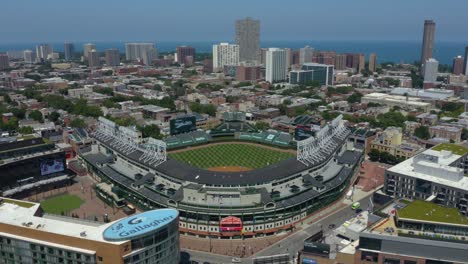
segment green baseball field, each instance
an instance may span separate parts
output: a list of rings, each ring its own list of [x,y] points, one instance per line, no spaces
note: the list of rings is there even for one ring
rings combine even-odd
[[[245,171],[265,167],[289,158],[296,157],[293,153],[289,152],[250,144],[234,143],[226,143],[224,144],[217,144],[169,153],[169,156],[172,158],[199,168],[215,171]]]
[[[46,213],[55,214],[67,213],[75,209],[77,209],[85,202],[79,197],[74,195],[68,194],[64,194],[56,196],[55,196],[45,200],[41,202],[41,207]]]

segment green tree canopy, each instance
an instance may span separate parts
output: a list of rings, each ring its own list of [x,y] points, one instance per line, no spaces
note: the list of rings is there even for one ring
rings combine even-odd
[[[44,122],[43,116],[41,112],[37,110],[33,110],[33,111],[29,113],[29,117],[34,120],[39,122],[42,123]]]

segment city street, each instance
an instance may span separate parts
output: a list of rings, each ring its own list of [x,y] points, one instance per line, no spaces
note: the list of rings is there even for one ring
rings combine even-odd
[[[328,225],[333,224],[337,227],[344,223],[348,219],[352,218],[355,213],[348,204],[349,200],[344,203],[335,203],[330,207],[321,212],[317,213],[306,219],[302,225],[298,225],[299,230],[282,240],[259,252],[248,258],[242,259],[242,263],[251,263],[254,258],[258,257],[285,254],[289,254],[292,256],[297,256],[297,252],[303,248],[303,241],[312,235],[323,229],[325,235],[330,232]],[[188,253],[190,256],[190,261],[196,261],[200,263],[206,262],[219,264],[232,263],[232,258],[233,257],[213,254],[206,252],[187,250],[183,249],[182,252]],[[359,198],[355,194],[355,199],[361,203],[361,209],[366,210],[369,205],[369,197],[373,192],[368,193],[362,193]]]

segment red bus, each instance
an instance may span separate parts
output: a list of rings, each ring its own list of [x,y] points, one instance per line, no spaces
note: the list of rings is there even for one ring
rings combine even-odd
[[[232,216],[231,216],[221,219],[220,224],[220,232],[241,232],[243,228],[242,221],[240,218]]]

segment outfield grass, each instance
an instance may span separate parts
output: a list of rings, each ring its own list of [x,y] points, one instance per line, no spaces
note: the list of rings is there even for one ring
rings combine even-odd
[[[261,168],[295,156],[292,153],[277,151],[259,146],[255,146],[246,144],[230,143],[225,144],[209,145],[206,147],[169,154],[171,158],[187,163],[193,166],[205,169],[216,167],[229,166],[239,166],[254,169]]]
[[[45,200],[45,201],[41,202],[41,206],[43,210],[47,213],[54,214],[59,214],[69,212],[80,207],[84,202],[80,197],[73,195],[68,194],[65,194],[57,196]]]
[[[398,211],[398,217],[410,219],[414,219],[433,222],[437,222],[457,224],[468,225],[468,218],[460,214],[457,208],[450,208],[439,205],[429,202],[418,200],[416,200]]]
[[[450,151],[455,154],[457,155],[461,155],[461,156],[467,153],[468,153],[468,148],[458,145],[450,143],[442,143],[432,148],[433,150],[440,151],[445,150]]]

